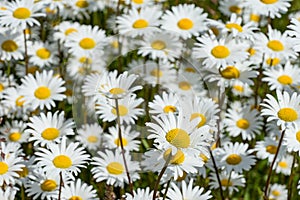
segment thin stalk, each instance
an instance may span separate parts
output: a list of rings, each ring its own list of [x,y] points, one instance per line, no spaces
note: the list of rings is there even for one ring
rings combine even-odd
[[[130,194],[131,192],[132,196],[134,196],[133,189],[133,184],[132,184],[128,168],[125,156],[125,152],[122,138],[122,133],[120,119],[119,107],[118,103],[118,99],[115,99],[115,102],[117,117],[118,131],[118,135],[121,147],[121,152],[124,163],[125,169],[127,176],[130,189]]]
[[[291,168],[291,173],[289,178],[288,189],[288,196],[287,200],[292,200],[292,190],[293,192],[292,188],[293,189],[292,185],[293,185],[294,174],[294,170],[296,162],[296,155],[294,152],[293,157],[293,162]]]
[[[27,42],[26,33],[26,29],[23,30],[24,40],[24,44],[25,50],[24,55],[25,59],[24,57],[25,65],[26,76],[28,73],[28,64],[29,66],[28,59],[28,55]]]
[[[275,165],[278,154],[283,140],[285,132],[285,130],[284,130],[281,135],[277,149],[273,160],[269,169],[268,177],[267,180],[264,193],[264,199],[268,199],[268,191],[269,187],[272,174],[274,165]]]
[[[164,193],[163,200],[165,200],[165,199],[167,195],[168,190],[170,185],[171,179],[167,182],[167,185]]]
[[[58,200],[61,200],[61,192],[63,184],[63,181],[62,172],[59,173],[60,177],[60,182],[59,187]]]

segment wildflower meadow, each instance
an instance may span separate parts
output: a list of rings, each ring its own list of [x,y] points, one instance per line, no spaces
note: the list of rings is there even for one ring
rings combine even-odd
[[[223,200],[296,200],[300,198],[300,0],[0,0],[0,200],[202,200],[212,199]]]

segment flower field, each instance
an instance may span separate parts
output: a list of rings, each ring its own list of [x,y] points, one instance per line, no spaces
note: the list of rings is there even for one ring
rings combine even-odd
[[[0,200],[37,200],[41,199],[52,200],[205,200],[210,199],[231,200],[295,200],[300,198],[300,20],[300,1],[295,0],[73,0],[1,0],[0,8]]]

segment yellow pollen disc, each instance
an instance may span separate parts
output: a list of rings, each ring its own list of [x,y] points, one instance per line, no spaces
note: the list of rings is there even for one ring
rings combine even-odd
[[[277,80],[278,82],[284,85],[288,85],[293,83],[293,80],[290,76],[286,75],[282,75],[278,77]]]
[[[44,86],[41,86],[37,88],[34,93],[35,97],[41,100],[48,99],[51,95],[51,91],[48,87]]]
[[[53,162],[54,166],[58,168],[65,169],[70,167],[71,165],[72,167],[72,161],[68,156],[64,155],[59,155],[55,157],[52,162]]]
[[[186,81],[183,81],[178,84],[179,88],[186,91],[191,89],[191,87],[190,83]]]
[[[273,190],[272,193],[272,195],[276,196],[280,196],[281,192],[280,194],[280,191],[277,190]]]
[[[72,196],[72,197],[68,199],[70,200],[81,200],[83,199],[79,196]]]
[[[18,141],[21,137],[21,133],[19,132],[12,132],[9,136],[9,140],[14,142]]]
[[[41,48],[36,51],[36,55],[42,59],[47,59],[51,56],[51,52],[47,49],[45,48]]]
[[[190,137],[186,131],[182,129],[178,128],[174,128],[176,129],[170,129],[172,130],[168,131],[165,137],[168,142],[178,148],[187,148],[190,144]]]
[[[255,14],[250,14],[250,21],[259,22],[260,20],[260,16]]]
[[[166,48],[166,43],[164,41],[158,40],[156,40],[151,43],[151,47],[156,50],[162,50]]]
[[[17,174],[22,178],[27,177],[29,173],[29,171],[27,167],[22,167],[22,169],[21,167],[22,171],[17,171]]]
[[[230,55],[230,51],[229,50],[226,46],[221,45],[217,45],[219,46],[215,46],[211,51],[211,53],[215,58],[222,59],[228,57]]]
[[[271,154],[275,154],[277,150],[277,146],[273,145],[269,145],[266,147],[266,151]]]
[[[87,140],[89,143],[96,143],[98,141],[98,137],[94,136],[92,136],[92,135],[88,137]]]
[[[184,19],[179,20],[177,24],[178,27],[183,30],[188,30],[192,28],[193,28],[194,24],[193,21],[187,18],[182,18]]]
[[[195,73],[197,71],[195,69],[191,67],[187,67],[186,69],[185,67],[185,71],[191,73]]]
[[[119,42],[117,40],[113,40],[115,41],[111,42],[111,46],[115,49],[118,49],[119,45]]]
[[[280,63],[280,59],[278,58],[268,58],[266,61],[267,64],[271,66],[275,66],[279,64]]]
[[[244,90],[244,87],[240,85],[234,85],[233,87],[236,91],[241,92],[245,91]]]
[[[116,139],[115,139],[114,143],[119,147],[121,147],[121,143],[119,138],[118,138]],[[127,146],[128,142],[125,138],[122,137],[122,140],[123,146]]]
[[[28,35],[31,35],[32,33],[31,29],[28,28],[24,30],[24,33]]]
[[[244,31],[243,30],[243,29],[239,24],[233,23],[229,23],[225,25],[227,29],[235,29],[239,31],[240,32]]]
[[[140,29],[148,27],[149,24],[147,23],[149,22],[143,19],[139,19],[137,20],[133,23],[132,27],[136,29]]]
[[[202,153],[200,154],[200,158],[202,158],[203,162],[206,163],[208,162],[209,158],[205,155]]]
[[[185,155],[184,154],[181,150],[177,150],[176,154],[172,156],[171,157],[170,162],[171,164],[175,164],[176,165],[181,164],[183,163],[185,159]],[[171,149],[170,147],[169,149],[168,149],[164,152],[163,157],[165,160],[166,161],[168,160],[172,150]]]
[[[41,134],[42,137],[47,140],[52,140],[56,139],[60,134],[60,131],[56,128],[46,128]]]
[[[79,58],[79,62],[85,64],[92,64],[92,59],[84,56]]]
[[[9,168],[7,164],[5,162],[1,162],[0,160],[0,175],[6,174],[7,173]]]
[[[85,0],[78,0],[75,5],[80,8],[85,8],[89,6],[89,3]]]
[[[50,9],[50,7],[46,7],[45,10],[47,14],[55,14],[56,12],[56,10],[54,9]]]
[[[190,121],[192,121],[194,119],[199,117],[200,119],[201,117],[201,121],[198,123],[197,128],[199,128],[205,124],[206,122],[206,118],[203,114],[199,113],[193,113],[192,115],[191,113]]]
[[[158,77],[162,77],[163,73],[161,70],[153,69],[150,73],[151,76]]]
[[[144,2],[144,0],[132,0],[134,3],[139,4],[143,4]]]
[[[1,47],[4,51],[9,52],[13,52],[17,50],[18,48],[18,46],[15,41],[11,40],[8,40],[4,41],[1,45]]]
[[[120,105],[118,106],[119,110],[119,114],[120,116],[124,116],[128,114],[128,111],[127,107],[123,106],[124,105]],[[115,108],[114,108],[110,111],[115,115],[117,115],[117,112]]]
[[[65,94],[66,96],[70,97],[74,94],[73,93],[72,89],[66,89]]]
[[[287,168],[288,166],[287,162],[283,161],[281,161],[277,164],[282,168]]]
[[[39,69],[37,66],[30,66],[28,69],[28,73],[33,74]]]
[[[185,181],[185,179],[187,175],[188,174],[184,171],[183,170],[183,175],[178,177],[176,180],[178,182],[182,182],[184,179]]]
[[[210,28],[214,35],[218,36],[220,33],[219,29],[215,27],[210,27]]]
[[[228,66],[223,70],[221,71],[221,75],[223,78],[230,79],[236,79],[240,77],[240,73],[238,69],[234,66]]]
[[[16,106],[20,107],[24,105],[23,104],[25,103],[25,100],[21,100],[23,99],[23,96],[20,96],[15,100]],[[1,91],[1,90],[0,89],[0,91]]]
[[[118,95],[123,93],[126,91],[121,88],[113,88],[109,90],[110,93],[114,95]]]
[[[18,9],[14,10],[13,15],[14,18],[21,19],[26,19],[30,17],[31,15],[31,11],[27,8],[23,7],[19,7],[21,8],[16,8]]]
[[[49,192],[55,190],[57,186],[57,184],[55,180],[48,179],[44,181],[40,186],[43,191],[45,191]]]
[[[240,156],[237,154],[233,154],[229,155],[226,159],[226,162],[231,165],[238,165],[242,160],[241,156]]]
[[[242,129],[246,129],[245,130],[249,128],[250,124],[248,120],[246,119],[240,118],[242,119],[240,119],[236,122],[236,126]]]
[[[80,47],[84,49],[93,49],[96,45],[96,43],[94,39],[90,38],[83,38],[79,43]]]
[[[109,163],[106,167],[107,171],[111,174],[118,175],[123,173],[124,171],[124,167],[121,163],[117,162],[113,162]]]
[[[3,84],[1,82],[0,84],[0,92],[2,92],[5,88]]]
[[[279,0],[260,0],[262,3],[267,4],[273,4],[277,2]]]
[[[232,186],[232,182],[225,178],[226,179],[222,179],[221,181],[221,185],[225,187],[230,186]]]
[[[256,52],[256,50],[252,48],[250,48],[246,51],[251,55],[249,56],[253,56]]]
[[[279,110],[277,114],[280,119],[287,122],[291,122],[296,120],[298,119],[298,115],[296,111],[294,109],[290,108],[283,108]]]
[[[296,134],[296,139],[300,144],[300,132],[299,130]]]
[[[73,28],[68,28],[70,29],[65,30],[64,34],[67,36],[72,33],[74,32],[78,32],[77,29]]]
[[[267,47],[274,51],[283,51],[284,49],[284,45],[278,40],[270,40],[267,45]]]
[[[164,113],[167,113],[172,112],[172,113],[176,112],[176,107],[171,105],[167,105],[169,106],[165,106],[163,109]]]
[[[229,11],[233,13],[240,14],[242,11],[243,10],[239,7],[235,5],[229,7]]]

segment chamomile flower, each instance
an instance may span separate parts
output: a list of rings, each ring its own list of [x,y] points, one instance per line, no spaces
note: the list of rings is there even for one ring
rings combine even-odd
[[[170,112],[174,112],[172,113],[178,112],[180,107],[179,102],[179,100],[176,94],[175,93],[171,93],[163,92],[162,95],[155,95],[153,101],[151,102],[149,102],[149,113],[152,114],[159,115],[163,114],[167,114]]]
[[[101,85],[106,84],[106,78],[107,74],[105,70],[103,73],[93,73],[86,76],[83,82],[82,89],[82,93],[83,91],[84,96],[88,97],[92,97],[98,95],[96,96],[100,95],[102,96],[105,97],[101,94],[99,94],[98,88],[102,87],[101,86]]]
[[[103,129],[97,124],[99,123],[95,123],[93,124],[83,124],[81,128],[77,130],[77,134],[75,137],[75,139],[83,144],[83,146],[87,147],[87,149],[91,150],[95,150],[101,147],[101,145],[103,141],[102,139],[103,135]]]
[[[162,29],[169,30],[178,35],[184,39],[187,39],[192,37],[193,36],[199,36],[200,32],[203,32],[208,29],[205,23],[207,18],[207,14],[203,12],[205,10],[201,9],[203,8],[197,7],[193,4],[180,4],[177,6],[173,6],[170,11],[168,9],[162,17],[161,25],[162,23]]]
[[[24,105],[30,104],[33,110],[38,107],[41,109],[47,108],[48,110],[56,105],[54,101],[59,101],[63,100],[66,96],[62,93],[67,89],[63,86],[64,82],[63,79],[53,75],[53,71],[48,71],[48,73],[45,69],[42,73],[36,72],[35,77],[31,74],[29,74],[22,79],[21,78],[22,84],[20,87],[20,95],[24,96],[23,100],[25,101]]]
[[[128,14],[124,14],[120,16],[118,16],[116,20],[118,32],[122,35],[124,35],[132,37],[140,36],[159,30],[157,27],[159,24],[159,19],[162,13],[157,7],[144,7],[146,8],[141,8],[138,12],[138,10],[134,8],[130,9]]]
[[[133,191],[133,195],[129,193],[126,193],[125,195],[125,199],[128,200],[142,200],[140,199],[147,200],[152,200],[153,198],[153,191],[151,191],[149,187],[148,187],[144,189],[138,188],[137,189]]]
[[[68,184],[65,183],[63,188],[62,189],[62,199],[81,199],[92,200],[96,200],[97,195],[96,191],[93,187],[93,186],[83,182],[81,179],[77,179],[76,182],[73,182],[73,181]]]
[[[39,3],[35,3],[34,0],[15,0],[15,1],[7,3],[6,8],[5,10],[1,10],[0,15],[0,24],[3,26],[19,29],[20,27],[23,31],[27,26],[31,26],[30,27],[35,25],[39,26],[40,24],[36,17],[42,17],[46,14],[39,12],[40,8],[40,4]]]
[[[56,26],[54,28],[55,31],[53,37],[54,35],[54,39],[60,41],[60,43],[64,43],[70,35],[70,34],[74,32],[78,32],[80,29],[80,24],[77,22],[63,21],[63,22]]]
[[[253,93],[253,91],[249,85],[249,84],[241,82],[242,81],[237,80],[232,82],[231,83],[231,90],[234,95],[242,97],[250,97]]]
[[[225,15],[229,17],[233,14],[240,15],[242,14],[243,10],[242,1],[238,0],[224,0],[220,1],[220,4],[218,9]]]
[[[98,151],[98,153],[99,157],[93,157],[93,161],[92,163],[94,166],[91,171],[96,182],[100,182],[106,180],[106,184],[111,185],[122,187],[124,187],[124,183],[128,183],[127,175],[125,170],[124,161],[120,152],[118,151],[113,152],[108,150],[104,152]],[[139,179],[139,176],[137,172],[140,168],[138,162],[134,161],[132,161],[131,157],[128,152],[125,152],[125,156],[130,176],[132,181]]]
[[[86,152],[83,147],[80,147],[78,142],[67,144],[66,141],[66,137],[63,137],[61,143],[59,144],[52,143],[48,145],[49,149],[43,148],[38,148],[36,153],[35,151],[37,163],[42,167],[43,171],[47,171],[51,174],[57,174],[61,173],[64,175],[68,175],[73,180],[77,174],[81,171],[80,168],[85,168],[90,156]]]
[[[212,198],[210,190],[204,193],[204,188],[197,186],[194,187],[193,184],[193,179],[191,179],[188,184],[184,181],[181,182],[181,190],[175,183],[171,182],[171,188],[168,189],[167,194],[167,199],[170,200],[180,200],[185,199],[202,200],[206,200]]]
[[[293,163],[293,156],[286,154],[288,155],[283,156],[280,160],[279,159],[276,166],[275,164],[275,170],[277,174],[280,173],[285,174],[283,175],[289,176],[291,173],[291,171]]]
[[[134,8],[138,9],[139,8],[149,7],[153,6],[153,5],[155,2],[155,0],[125,0],[125,4],[127,4]]]
[[[263,108],[261,112],[263,116],[267,116],[267,122],[274,120],[276,120],[278,126],[282,126],[282,128],[284,128],[294,123],[299,122],[300,118],[300,107],[299,103],[300,101],[300,97],[296,92],[291,95],[285,91],[281,92],[280,90],[276,90],[277,98],[278,100],[274,99],[276,98],[269,94],[267,94],[267,97],[261,105]]]
[[[59,143],[61,139],[64,135],[74,135],[73,127],[74,123],[71,119],[65,120],[64,113],[65,112],[61,112],[59,113],[58,111],[53,114],[50,112],[47,113],[47,116],[45,113],[41,113],[40,116],[34,116],[29,118],[30,122],[26,125],[31,128],[24,131],[31,134],[29,141],[34,141],[34,146],[38,146],[39,144],[42,146],[47,145],[47,146],[52,143]]]
[[[9,87],[11,88],[7,88],[3,93],[3,102],[5,106],[9,108],[11,112],[15,112],[23,114],[24,112],[25,114],[27,110],[29,110],[28,106],[24,105],[25,101],[22,95],[20,95],[20,91],[19,87],[15,88],[13,87]]]
[[[297,122],[296,126],[289,126],[286,130],[286,134],[284,136],[284,144],[286,145],[288,152],[298,152],[299,156],[300,154],[300,126]]]
[[[58,64],[58,60],[57,53],[53,44],[51,45],[47,43],[43,43],[39,41],[35,41],[37,42],[29,43],[28,46],[29,46],[28,51],[28,55],[30,56],[29,61],[31,63],[34,65],[41,67],[41,68],[56,65]]]
[[[0,188],[0,199],[7,200],[15,200],[16,198],[17,189],[16,188],[11,186],[7,186],[6,188],[5,186],[5,189]]]
[[[20,36],[19,37],[20,33],[16,32],[17,33],[11,33],[11,31],[7,31],[2,34],[0,34],[0,46],[1,44],[0,53],[1,57],[0,55],[1,60],[9,60],[13,59],[18,60],[23,59],[24,43]]]
[[[0,128],[0,131],[1,135],[0,136],[4,136],[7,142],[25,143],[29,137],[29,134],[23,132],[26,129],[27,125],[22,121],[12,120],[14,121],[10,122],[6,121],[4,126]]]
[[[289,30],[286,31],[286,32],[288,35],[294,37],[292,38],[293,42],[293,49],[298,52],[300,52],[300,33],[299,29],[300,25],[300,21],[298,19],[294,18],[292,20],[291,18],[290,25],[288,25]]]
[[[288,191],[289,190],[287,190],[285,185],[275,184],[274,184],[270,186],[270,189],[268,199],[281,200],[285,200],[287,199]]]

